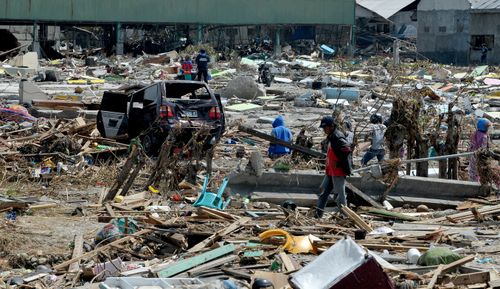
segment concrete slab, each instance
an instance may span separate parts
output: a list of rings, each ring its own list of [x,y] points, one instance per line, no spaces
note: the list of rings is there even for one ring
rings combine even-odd
[[[318,196],[314,194],[298,193],[290,193],[268,192],[254,192],[252,195],[252,201],[263,201],[275,204],[282,204],[284,201],[289,200],[293,201],[296,205],[301,206],[314,206],[317,204]]]
[[[393,206],[401,206],[405,204],[408,204],[413,207],[423,204],[430,208],[437,209],[437,208],[444,209],[455,209],[462,201],[455,201],[439,199],[431,198],[423,198],[403,196],[388,196],[387,199]]]
[[[477,183],[462,181],[408,176],[401,176],[398,181],[397,185],[388,194],[396,200],[396,197],[404,197],[404,199],[399,198],[398,200],[412,204],[422,201],[428,203],[432,206],[441,204],[445,207],[451,207],[456,206],[456,203],[472,197],[477,197],[481,195],[479,190],[480,185]],[[289,173],[266,172],[260,177],[244,174],[238,174],[231,177],[229,185],[235,193],[246,194],[252,194],[257,192],[311,194],[315,195],[318,191],[324,176],[322,173],[314,172],[293,171]],[[383,194],[386,189],[386,185],[376,180],[365,181],[360,177],[349,177],[348,181],[365,193],[377,199]]]

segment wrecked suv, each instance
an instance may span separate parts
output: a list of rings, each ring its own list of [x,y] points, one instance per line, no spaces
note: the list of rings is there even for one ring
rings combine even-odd
[[[133,87],[123,90],[105,92],[101,104],[97,117],[97,128],[103,137],[121,140],[128,140],[140,136],[145,152],[150,155],[156,155],[160,147],[174,127],[181,127],[182,134],[177,138],[178,142],[177,147],[182,147],[196,129],[204,127],[209,129],[209,135],[204,141],[203,149],[207,151],[220,139],[225,129],[225,120],[220,96],[213,93],[209,87],[204,82],[186,81],[166,81],[143,87]]]

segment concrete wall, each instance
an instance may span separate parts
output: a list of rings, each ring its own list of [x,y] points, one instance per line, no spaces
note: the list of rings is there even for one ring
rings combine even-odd
[[[31,44],[32,40],[33,40],[32,36],[33,32],[33,26],[19,25],[0,25],[0,29],[4,29],[9,31],[17,38],[18,42],[22,45],[27,44]]]
[[[404,24],[407,27],[403,34],[407,38],[416,38],[417,36],[418,21],[413,21],[411,17],[416,12],[412,11],[402,11],[395,14],[388,19],[392,22],[393,22],[394,27],[393,28],[393,32],[397,34]]]
[[[470,33],[471,37],[474,35],[494,35],[494,46],[491,51],[488,52],[487,59],[488,64],[500,64],[500,9],[497,13],[477,13],[473,12],[471,15],[471,22]],[[478,50],[471,50],[470,61],[473,63],[480,63],[481,52]]]
[[[418,6],[418,10],[421,11],[425,11],[446,10],[467,10],[470,8],[470,4],[468,0],[421,0]]]
[[[296,174],[272,173],[264,173],[259,179],[255,176],[242,174],[230,177],[229,186],[233,193],[250,194],[257,191],[262,192],[303,193],[312,194],[317,194],[324,175],[317,173],[306,173],[300,172]],[[397,185],[389,193],[390,196],[400,196],[415,197],[457,201],[479,196],[480,192],[480,184],[471,182],[452,180],[406,176],[401,176],[398,181]],[[354,185],[362,191],[367,194],[378,197],[386,190],[386,186],[377,180],[367,181],[359,177],[349,177],[348,180]]]
[[[466,0],[446,0],[440,1],[426,0],[422,0],[418,7],[418,27],[417,46],[418,52],[428,57],[433,61],[450,64],[464,65],[468,64],[470,47],[469,43],[470,11],[470,3]],[[444,27],[447,31],[441,31]]]

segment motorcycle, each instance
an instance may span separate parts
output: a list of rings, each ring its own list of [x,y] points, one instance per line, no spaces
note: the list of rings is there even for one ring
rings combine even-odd
[[[274,75],[271,72],[271,64],[266,64],[268,63],[264,62],[260,64],[258,69],[259,75],[258,81],[261,83],[263,83],[268,87],[270,87],[274,79]]]

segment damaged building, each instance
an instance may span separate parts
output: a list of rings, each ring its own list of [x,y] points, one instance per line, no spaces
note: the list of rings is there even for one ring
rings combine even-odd
[[[477,64],[481,62],[482,45],[486,45],[486,64],[496,64],[500,63],[500,20],[500,1],[488,0],[470,0],[444,1],[422,0],[418,7],[418,33],[417,42],[418,52],[437,62],[461,65]]]
[[[0,279],[0,288],[75,289],[447,289],[500,289],[500,67],[484,63],[494,61],[497,27],[478,30],[494,21],[493,1],[453,6],[442,0],[271,0],[0,0]],[[448,36],[438,47],[474,36],[475,49],[467,54],[471,63],[481,61],[482,65],[463,66],[434,63],[417,52],[415,42],[421,25],[448,25],[458,19],[466,19],[461,34]],[[464,58],[466,49],[457,44],[454,51],[446,45],[450,55],[433,52],[428,57]]]
[[[4,23],[31,22],[35,24],[26,26],[9,26],[20,41],[33,41],[33,50],[43,54],[49,48],[66,49],[68,45],[82,49],[99,46],[105,48],[109,54],[138,53],[144,52],[153,54],[183,47],[190,44],[201,43],[208,43],[217,48],[224,46],[232,48],[238,45],[263,44],[279,47],[284,43],[301,45],[305,47],[320,43],[345,49],[350,47],[353,39],[352,27],[354,16],[353,0],[340,0],[330,3],[318,1],[305,4],[301,1],[293,2],[259,2],[250,4],[243,1],[236,3],[223,2],[214,5],[208,2],[200,6],[195,3],[188,2],[180,4],[179,11],[170,9],[169,3],[155,3],[145,9],[141,7],[125,9],[139,4],[129,3],[114,4],[112,1],[96,11],[90,7],[101,7],[97,4],[81,6],[77,2],[69,1],[53,4],[59,7],[56,16],[45,5],[24,1],[3,0],[0,18]],[[242,7],[246,7],[244,17],[237,17]],[[140,15],[134,14],[134,9],[139,9],[146,12]],[[56,27],[49,26],[55,22],[61,25]],[[224,14],[220,14],[220,7],[224,7]],[[21,28],[23,36],[15,30]],[[198,7],[195,11],[190,7]],[[42,50],[38,47],[42,42]]]

